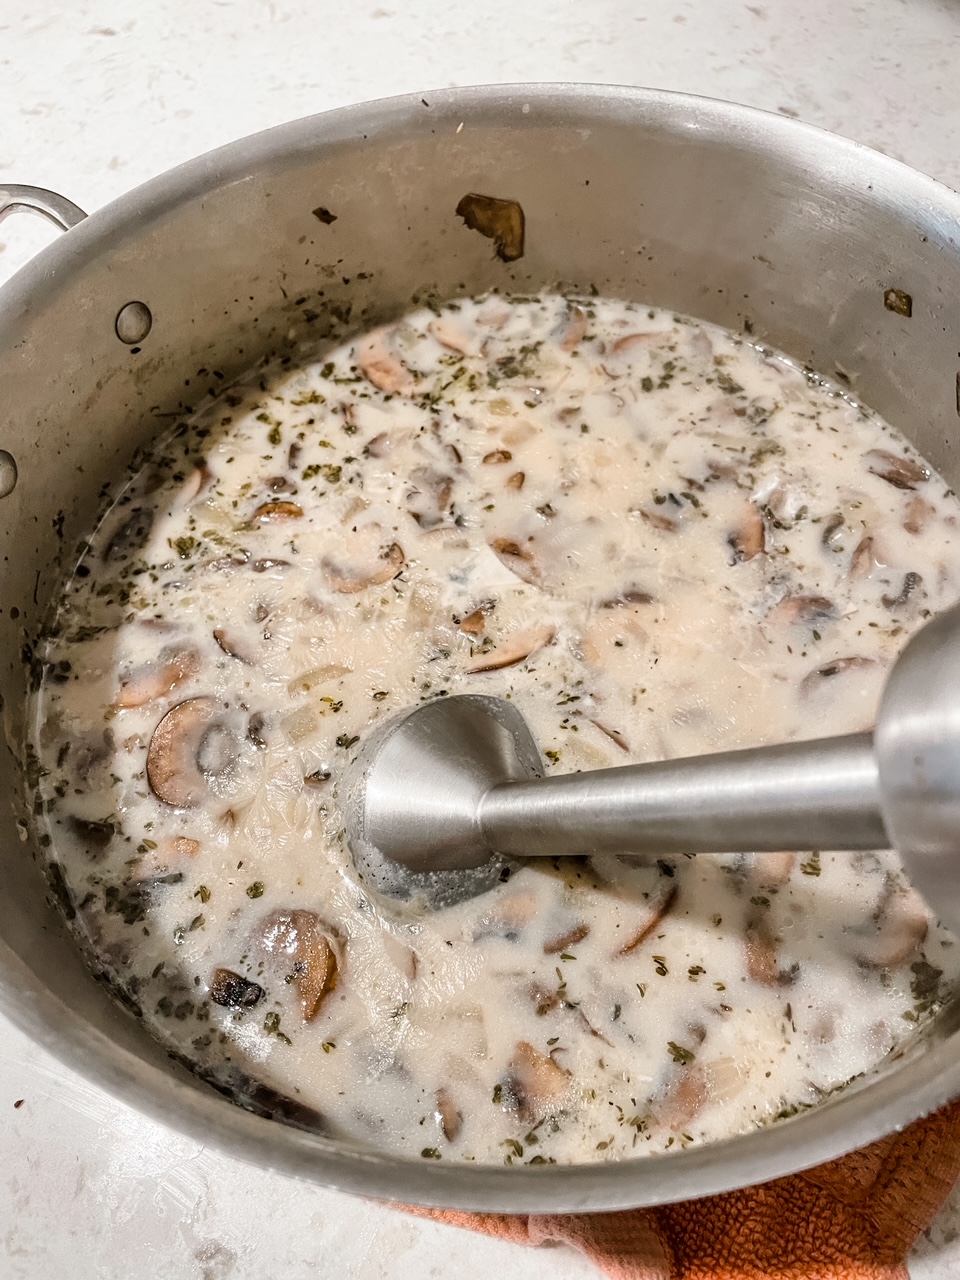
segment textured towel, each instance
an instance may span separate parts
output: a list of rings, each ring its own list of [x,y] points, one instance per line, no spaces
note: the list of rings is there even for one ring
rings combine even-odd
[[[919,1233],[929,1224],[960,1174],[960,1101],[870,1146],[815,1169],[752,1188],[652,1209],[593,1214],[553,1215],[501,1215],[413,1209],[414,1213],[525,1245],[560,1241],[580,1249],[612,1280],[818,1280],[907,1280],[905,1257]]]

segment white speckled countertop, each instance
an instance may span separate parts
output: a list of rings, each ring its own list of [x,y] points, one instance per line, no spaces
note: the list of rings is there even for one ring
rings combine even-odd
[[[89,210],[181,161],[253,131],[302,115],[373,97],[452,85],[530,80],[571,80],[648,85],[727,98],[792,115],[858,139],[960,188],[960,5],[954,0],[756,0],[488,0],[474,7],[445,0],[158,0],[139,7],[123,0],[74,0],[70,5],[0,0],[0,179],[54,187]],[[527,1250],[454,1230],[247,1167],[149,1122],[81,1081],[0,1018],[0,1201],[0,1278],[7,1280],[264,1280],[469,1278],[502,1272],[515,1280],[585,1280],[598,1274],[586,1260],[566,1249]],[[956,1193],[910,1261],[913,1280],[960,1278],[960,1193]],[[38,220],[18,217],[0,227],[0,283],[55,234]]]

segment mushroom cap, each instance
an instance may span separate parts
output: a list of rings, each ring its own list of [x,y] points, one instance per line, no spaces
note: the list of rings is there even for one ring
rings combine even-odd
[[[179,703],[164,715],[153,732],[147,756],[147,778],[152,791],[164,803],[176,808],[193,808],[201,804],[207,793],[207,780],[198,758],[207,735],[220,716],[220,704],[212,696],[199,696]]]

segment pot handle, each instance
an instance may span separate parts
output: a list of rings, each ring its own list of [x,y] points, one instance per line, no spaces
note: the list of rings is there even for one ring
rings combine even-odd
[[[0,222],[10,214],[21,211],[33,212],[47,219],[63,231],[67,231],[86,218],[86,213],[75,204],[57,193],[46,189],[24,185],[0,185]]]

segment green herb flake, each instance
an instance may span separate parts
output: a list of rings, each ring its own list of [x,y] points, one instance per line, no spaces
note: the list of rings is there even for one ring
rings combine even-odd
[[[818,876],[821,874],[820,855],[820,851],[813,851],[808,860],[801,863],[800,868],[801,872],[805,875],[812,876]]]
[[[308,480],[319,475],[329,483],[333,484],[340,481],[342,474],[342,467],[334,464],[311,464],[302,471],[302,479]]]
[[[260,898],[264,894],[265,886],[263,882],[259,881],[255,881],[247,887],[246,892],[247,896],[252,899]]]
[[[687,1066],[691,1064],[695,1059],[694,1052],[671,1041],[668,1044],[668,1049],[674,1062],[680,1065]]]
[[[173,540],[172,545],[181,559],[186,560],[190,559],[201,544],[196,538],[189,536],[184,536]]]

